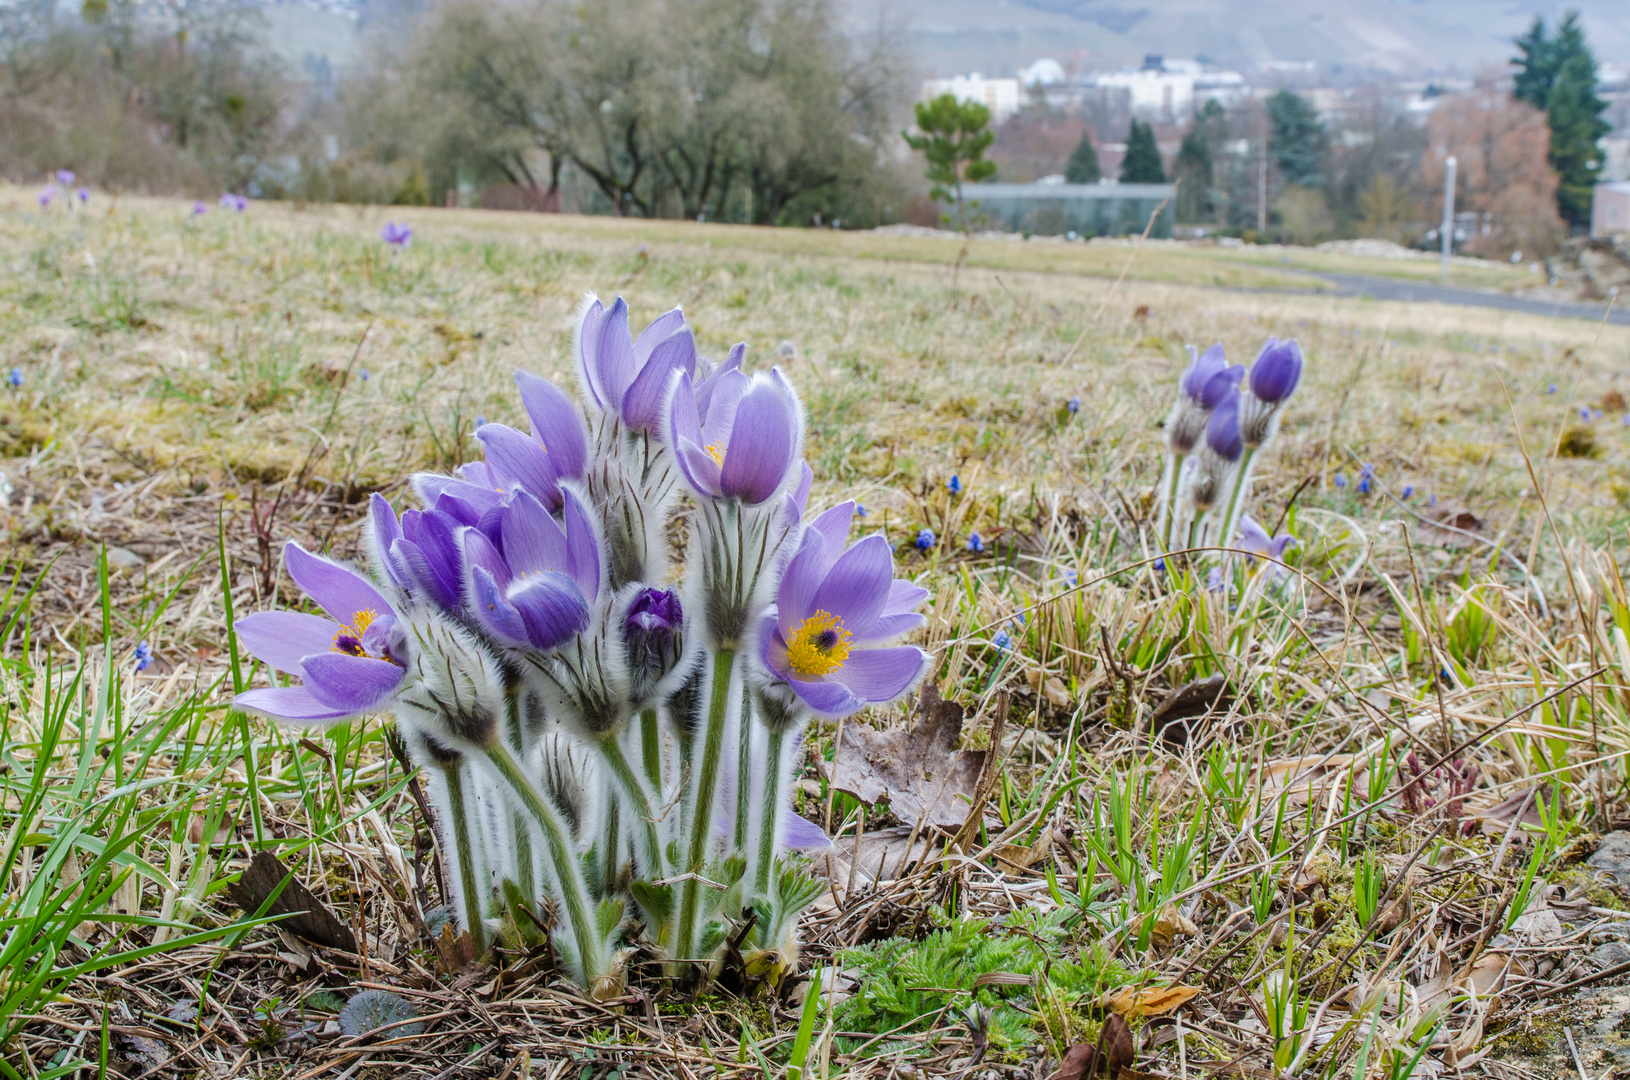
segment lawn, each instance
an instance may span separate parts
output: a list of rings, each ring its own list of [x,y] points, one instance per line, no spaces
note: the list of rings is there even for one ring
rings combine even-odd
[[[896,548],[896,572],[927,587],[932,682],[966,710],[965,746],[997,749],[982,827],[949,854],[938,835],[909,874],[838,872],[804,924],[803,971],[826,971],[807,1065],[826,1076],[1049,1076],[1068,1051],[1129,1020],[1137,1075],[1268,1075],[1294,1067],[1309,1076],[1438,1075],[1486,1055],[1545,1076],[1573,1069],[1561,1030],[1572,1026],[1596,1075],[1611,1064],[1570,984],[1592,976],[1630,896],[1583,861],[1630,812],[1630,601],[1617,569],[1630,497],[1626,328],[1476,309],[1341,299],[1315,293],[1298,270],[1412,273],[1384,260],[1161,246],[1130,247],[981,240],[928,238],[462,211],[253,205],[246,212],[100,195],[74,214],[0,188],[0,415],[0,515],[8,534],[0,682],[0,1076],[134,1075],[671,1077],[782,1075],[806,995],[685,999],[656,976],[636,976],[618,1008],[587,1005],[557,983],[547,957],[508,953],[473,969],[441,955],[422,931],[440,895],[433,835],[378,718],[306,736],[228,711],[233,685],[254,677],[225,632],[230,615],[299,601],[277,558],[285,539],[359,559],[367,493],[410,504],[405,476],[477,459],[480,419],[526,425],[509,374],[521,367],[575,388],[572,317],[585,291],[626,296],[638,325],[679,303],[708,354],[745,340],[749,366],[779,365],[803,397],[816,508],[855,497]],[[1295,535],[1288,575],[1231,559],[1209,583],[1199,561],[1156,565],[1151,545],[1164,422],[1191,343],[1248,364],[1268,335],[1299,338],[1309,363],[1280,435],[1260,460],[1249,512]],[[228,889],[257,850],[272,849],[355,934],[357,953],[320,948],[235,907]],[[860,863],[911,845],[884,803],[867,809],[826,782],[837,731],[812,735],[797,800]],[[426,1030],[386,1042],[343,1034],[332,1021],[347,997],[372,986],[408,997]],[[413,224],[412,246],[396,253],[377,235],[387,218]],[[1459,283],[1509,288],[1522,272],[1489,266]],[[880,729],[909,721],[897,705],[858,718]],[[1210,678],[1209,711],[1172,691]]]

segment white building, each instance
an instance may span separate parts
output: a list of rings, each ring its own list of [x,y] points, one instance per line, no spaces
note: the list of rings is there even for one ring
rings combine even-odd
[[[927,80],[923,83],[922,92],[925,101],[950,93],[960,102],[977,102],[985,105],[991,112],[993,125],[999,124],[1018,111],[1022,102],[1020,80],[1011,78],[986,78],[977,72],[970,75]]]
[[[1059,62],[1050,58],[1040,58],[1021,70],[1018,77],[1021,84],[1026,87],[1039,86],[1051,86],[1063,83],[1066,78],[1065,68]]]
[[[1168,122],[1182,122],[1192,115],[1197,105],[1213,99],[1227,106],[1244,97],[1248,91],[1243,75],[1236,71],[1206,71],[1198,61],[1147,56],[1142,68],[1097,75],[1095,82],[1099,88],[1126,91],[1133,114],[1144,119]]]
[[[1591,237],[1602,237],[1622,233],[1630,233],[1630,182],[1598,183],[1594,188],[1592,203]]]

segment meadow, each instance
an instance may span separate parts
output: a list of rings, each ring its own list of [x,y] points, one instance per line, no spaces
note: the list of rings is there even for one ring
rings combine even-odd
[[[930,238],[478,212],[253,204],[246,212],[96,194],[82,210],[39,209],[29,191],[0,188],[0,519],[8,533],[0,640],[0,1075],[353,1077],[898,1076],[1091,1076],[1094,1052],[1123,1076],[1551,1076],[1610,1068],[1616,1048],[1587,1034],[1592,983],[1630,922],[1630,893],[1584,860],[1630,813],[1630,601],[1618,569],[1630,496],[1627,328],[1495,311],[1326,297],[1290,269],[1417,274],[1385,260],[1176,247],[1132,247],[981,240]],[[234,615],[300,601],[278,558],[285,539],[358,560],[368,493],[408,503],[404,476],[471,461],[481,419],[526,425],[509,378],[517,366],[574,387],[573,314],[585,290],[627,297],[637,325],[680,303],[708,354],[745,340],[749,366],[779,365],[803,397],[816,508],[854,497],[896,548],[896,573],[928,588],[930,681],[966,711],[961,746],[990,752],[973,794],[984,817],[956,835],[902,827],[885,800],[868,806],[830,784],[837,729],[810,737],[798,808],[835,838],[827,893],[805,920],[804,974],[781,995],[682,997],[653,973],[608,1008],[562,989],[545,954],[505,953],[481,967],[438,949],[425,918],[442,901],[434,841],[412,776],[389,750],[383,718],[307,735],[231,712],[231,691],[259,679],[228,631]],[[1278,439],[1260,461],[1249,512],[1297,538],[1283,569],[1233,557],[1208,581],[1200,558],[1157,560],[1151,537],[1164,422],[1191,343],[1247,364],[1269,335],[1299,339],[1309,362]],[[233,901],[237,877],[259,850],[273,850],[349,930],[355,951],[321,947]],[[349,996],[383,988],[412,1002],[417,1027],[352,1035],[336,1022]],[[1456,266],[1467,286],[1521,288],[1522,270]],[[378,237],[386,219],[410,222],[414,242],[398,252]],[[878,730],[912,724],[909,705],[857,717]]]

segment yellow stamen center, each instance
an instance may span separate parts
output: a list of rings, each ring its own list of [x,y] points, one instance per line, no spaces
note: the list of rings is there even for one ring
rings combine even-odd
[[[727,447],[722,440],[706,447],[705,451],[720,468],[723,465]]]
[[[793,634],[788,644],[789,663],[793,671],[802,676],[825,676],[840,670],[850,651],[851,632],[843,628],[841,619],[824,611],[818,611],[803,622]]]
[[[363,635],[374,620],[379,616],[371,608],[354,612],[350,625],[342,625],[334,636],[330,651],[363,657],[370,656],[362,645]]]

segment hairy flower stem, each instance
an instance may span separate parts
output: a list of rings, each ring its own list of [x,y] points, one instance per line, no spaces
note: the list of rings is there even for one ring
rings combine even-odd
[[[641,750],[643,769],[652,790],[658,793],[662,792],[662,781],[660,731],[656,707],[651,707],[643,710],[640,715]]]
[[[736,781],[736,811],[733,838],[734,851],[745,851],[749,844],[748,834],[751,811],[752,714],[749,691],[744,683],[742,689]]]
[[[1228,546],[1231,542],[1241,504],[1242,494],[1249,484],[1251,463],[1257,448],[1248,445],[1244,450],[1238,467],[1235,471],[1234,481],[1226,505],[1226,511],[1222,519],[1222,533],[1218,540],[1220,546]]]
[[[675,954],[677,958],[694,959],[697,950],[696,927],[702,885],[696,878],[703,870],[713,835],[713,811],[728,709],[735,652],[727,647],[715,652],[712,685],[704,732],[699,774],[695,789],[685,863],[681,870],[692,876],[683,882]]]
[[[482,748],[493,768],[511,789],[522,806],[542,830],[571,933],[575,942],[580,970],[572,973],[582,986],[592,992],[608,975],[609,959],[604,956],[604,944],[599,937],[588,894],[570,836],[556,809],[532,784],[501,740],[494,740]]]
[[[609,736],[598,741],[597,745],[605,762],[630,806],[636,819],[632,824],[640,847],[638,854],[641,864],[638,868],[641,878],[657,880],[666,876],[661,857],[661,847],[649,793],[631,766],[616,738]]]
[[[467,766],[462,762],[444,767],[440,770],[445,783],[450,817],[449,828],[453,835],[464,927],[471,935],[475,943],[477,955],[485,953],[487,947],[486,932],[482,910],[482,894],[477,885],[477,862],[467,810],[464,787],[464,771]]]
[[[515,863],[515,883],[529,903],[534,903],[540,898],[535,877],[534,859],[531,847],[531,832],[527,820],[520,812],[511,810],[511,823],[514,837],[513,844]],[[518,684],[506,688],[505,705],[507,733],[512,752],[519,756],[524,754],[523,743],[524,730],[520,715],[520,688]]]
[[[768,896],[777,837],[779,830],[780,788],[785,730],[780,725],[768,727],[768,739],[765,755],[765,779],[756,858],[753,897]]]
[[[600,872],[599,895],[603,897],[616,893],[619,873],[621,838],[621,801],[616,791],[608,792],[605,800],[604,833],[601,843],[599,865]]]
[[[1170,473],[1165,502],[1162,509],[1161,554],[1170,552],[1172,531],[1176,513],[1181,474],[1188,455],[1169,453],[1168,458]]]

